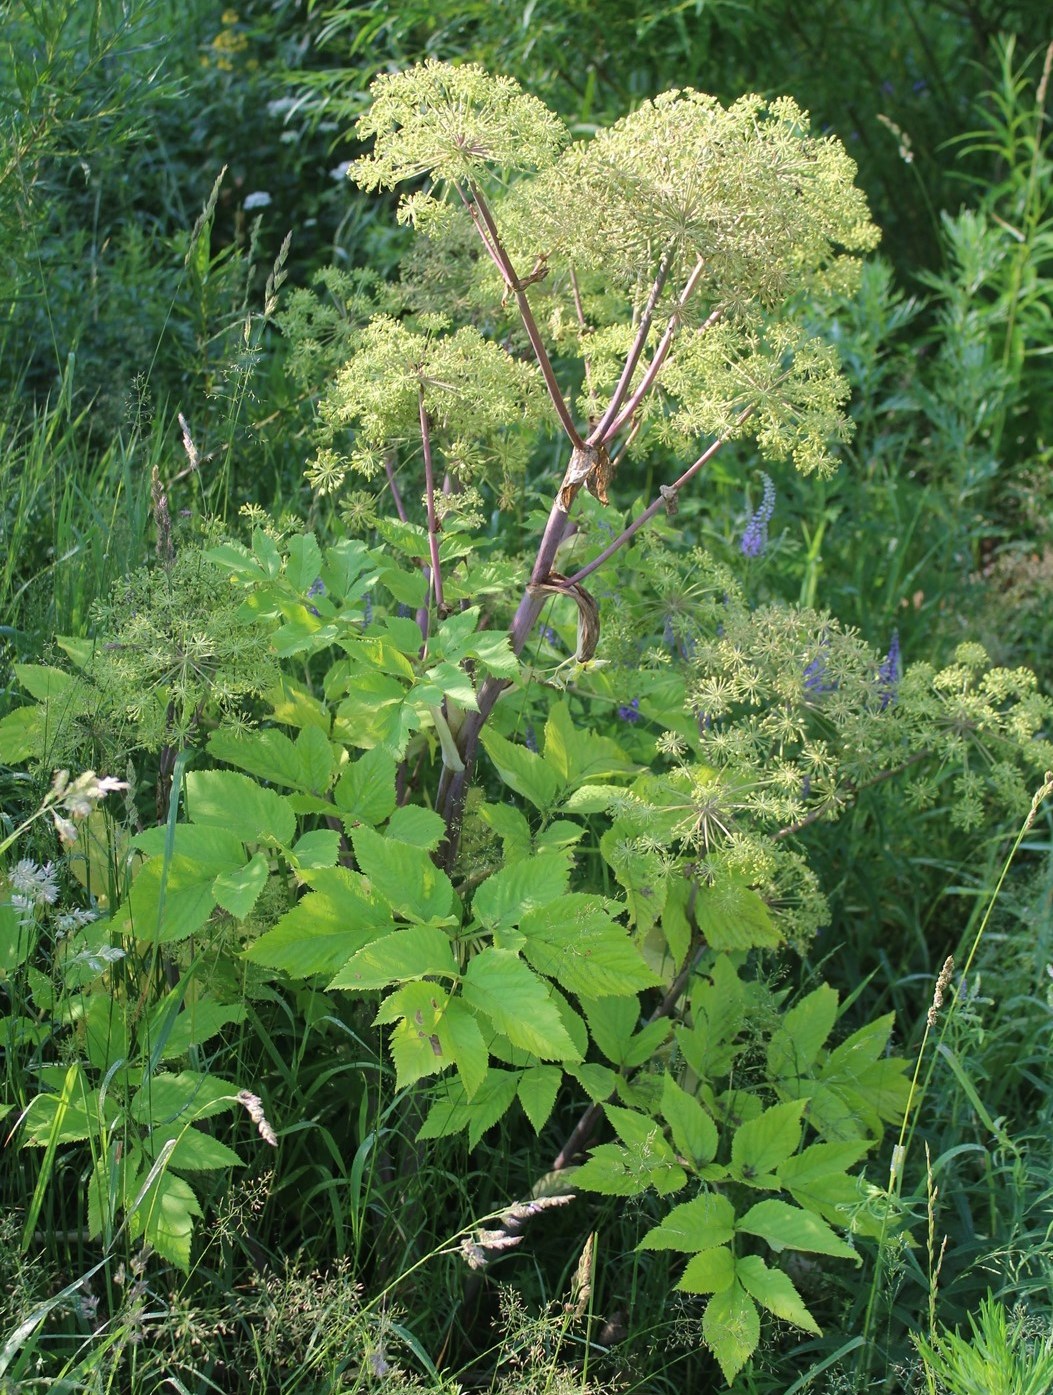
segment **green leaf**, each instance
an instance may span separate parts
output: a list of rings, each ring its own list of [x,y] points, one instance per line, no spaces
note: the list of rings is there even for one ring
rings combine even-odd
[[[731,1161],[734,1172],[740,1178],[755,1185],[770,1185],[765,1179],[799,1148],[803,1127],[801,1120],[804,1109],[804,1101],[792,1101],[768,1108],[754,1119],[745,1122],[737,1129],[732,1140]]]
[[[161,1072],[148,1077],[132,1099],[129,1112],[136,1122],[157,1127],[194,1122],[231,1109],[236,1105],[237,1086],[214,1075],[191,1071],[176,1073]]]
[[[756,1305],[742,1287],[736,1282],[710,1299],[703,1318],[703,1337],[716,1358],[729,1385],[755,1351],[760,1339],[760,1321]]]
[[[238,868],[245,862],[245,853],[243,841],[233,834],[208,825],[177,824],[174,830],[174,852],[176,856],[199,864],[202,878]],[[168,834],[168,826],[163,824],[134,835],[130,844],[151,858],[160,858],[164,856]]]
[[[358,951],[328,985],[332,989],[371,990],[385,987],[390,983],[433,976],[458,978],[459,970],[447,934],[437,927],[414,926],[380,937]]]
[[[483,669],[497,677],[512,680],[519,676],[519,660],[512,648],[510,637],[506,632],[488,631],[477,631],[463,651],[465,655],[475,658]]]
[[[436,811],[416,805],[406,805],[394,810],[387,825],[387,836],[431,853],[439,846],[446,834],[445,821]]]
[[[203,1215],[200,1206],[192,1189],[186,1181],[162,1168],[129,1221],[133,1236],[140,1237],[160,1256],[184,1272],[189,1272],[191,1238],[194,1218]]]
[[[248,960],[287,972],[295,978],[305,978],[320,974],[332,975],[369,941],[392,929],[391,908],[370,896],[362,877],[341,867],[310,873],[314,890],[294,905],[272,929],[250,944],[243,953]]]
[[[287,846],[294,840],[296,825],[295,815],[285,799],[272,790],[261,786],[247,775],[227,771],[200,771],[188,773],[185,780],[188,817],[195,824],[221,827],[247,843],[272,842]]]
[[[320,575],[322,564],[322,554],[314,534],[312,533],[292,537],[289,542],[289,551],[286,566],[286,580],[297,595],[304,596]]]
[[[334,766],[332,750],[325,731],[316,726],[302,728],[294,742],[282,732],[271,728],[248,733],[235,733],[221,727],[211,735],[208,745],[212,756],[234,766],[260,779],[305,793],[322,793],[327,789]]]
[[[174,1141],[174,1146],[169,1156],[167,1165],[178,1170],[196,1171],[203,1170],[224,1170],[231,1167],[244,1165],[243,1159],[232,1149],[214,1137],[193,1127],[186,1126],[178,1128],[150,1130],[150,1147],[156,1156],[167,1141]]]
[[[381,568],[379,574],[379,580],[397,602],[406,605],[415,611],[424,603],[426,592],[426,583],[419,569],[412,572],[390,564]],[[417,555],[426,555],[428,550],[426,535],[417,544]]]
[[[159,1060],[173,1060],[186,1054],[192,1047],[204,1045],[229,1025],[242,1022],[248,1013],[244,1003],[230,1005],[220,1003],[208,996],[185,1001],[182,1009],[172,1022],[160,1051]],[[157,1004],[151,1016],[151,1026],[145,1038],[153,1049],[164,1027],[175,995],[182,990],[174,990]]]
[[[151,858],[141,869],[132,884],[128,899],[113,916],[113,925],[120,929],[126,929],[138,939],[159,944],[176,942],[197,933],[208,920],[216,904],[213,884],[218,873],[215,867],[184,856],[174,856],[166,866],[163,857]],[[242,850],[238,862],[245,856]]]
[[[735,1210],[728,1198],[721,1193],[706,1193],[674,1208],[658,1226],[647,1232],[638,1248],[653,1250],[669,1250],[687,1253],[693,1253],[728,1244],[733,1237],[735,1225]]]
[[[669,1124],[674,1143],[680,1152],[697,1166],[711,1162],[716,1155],[718,1140],[716,1126],[697,1099],[682,1088],[670,1075],[666,1074],[663,1080],[660,1112]]]
[[[606,1057],[616,1066],[623,1065],[640,1018],[639,1000],[635,997],[590,1000],[582,999],[582,1005],[591,1033],[596,1044]]]
[[[513,1044],[531,1052],[540,1059],[577,1061],[582,1058],[563,1024],[559,1011],[542,981],[512,952],[488,947],[475,956],[469,964],[463,983],[463,999],[473,1009],[484,1014]]]
[[[420,719],[405,703],[407,689],[404,681],[376,671],[365,670],[355,675],[348,695],[337,707],[333,734],[350,745],[367,751],[380,745],[398,760],[402,758],[411,733],[420,727]]]
[[[37,701],[42,703],[70,701],[83,694],[83,680],[77,675],[48,665],[24,664],[12,664],[12,670],[20,685]],[[81,688],[81,695],[76,692]],[[73,702],[75,709],[78,704]]]
[[[777,1169],[777,1176],[781,1185],[792,1193],[799,1203],[814,1209],[807,1198],[821,1199],[825,1184],[834,1179],[839,1179],[866,1154],[871,1145],[866,1141],[844,1141],[813,1144],[781,1163]]]
[[[735,1268],[735,1276],[749,1294],[763,1307],[777,1317],[817,1336],[822,1336],[821,1330],[807,1309],[789,1277],[780,1270],[769,1268],[760,1256],[753,1255],[738,1259]]]
[[[498,804],[484,803],[478,808],[479,818],[498,835],[502,842],[503,859],[506,865],[531,856],[533,851],[529,824],[520,810],[508,804]]]
[[[469,1129],[469,1146],[474,1147],[488,1129],[500,1120],[516,1099],[518,1084],[518,1072],[490,1068],[471,1101],[467,1098],[460,1081],[455,1078],[441,1084],[436,1098],[417,1136],[421,1140],[445,1137]]]
[[[676,1162],[671,1150],[656,1126],[641,1146],[625,1147],[613,1144],[601,1144],[592,1149],[588,1161],[574,1171],[574,1186],[608,1195],[639,1196],[651,1187],[664,1196],[681,1189],[687,1182],[686,1173]]]
[[[299,789],[307,793],[323,794],[328,788],[335,770],[335,762],[333,749],[325,733],[316,726],[303,728],[298,734],[294,744],[294,753],[298,766]]]
[[[736,1274],[735,1259],[729,1247],[720,1246],[696,1253],[688,1263],[682,1276],[675,1287],[681,1291],[699,1294],[721,1293],[733,1284]]]
[[[667,866],[651,849],[640,845],[636,825],[620,818],[600,837],[601,854],[625,892],[630,922],[643,934],[659,921],[665,904],[670,876]]]
[[[362,587],[362,595],[375,582],[376,576],[374,569],[375,560],[369,549],[362,541],[342,539],[326,548],[321,575],[330,596],[339,601],[347,601],[352,592]]]
[[[299,729],[316,727],[328,736],[331,724],[331,716],[328,706],[306,689],[292,681],[288,676],[283,676],[279,684],[266,695],[271,705],[275,721]]]
[[[833,1027],[837,1014],[838,994],[831,986],[824,984],[811,993],[784,1015],[780,1027],[773,1033],[767,1052],[768,1070],[774,1080],[797,1080],[814,1065]]]
[[[47,743],[48,723],[48,711],[45,705],[29,704],[11,711],[0,720],[0,762],[10,766],[17,766],[25,761],[40,757]]]
[[[614,775],[635,772],[639,767],[627,757],[615,741],[595,734],[587,729],[575,726],[568,704],[564,701],[556,704],[551,710],[545,726],[544,760],[556,771],[565,786],[578,787],[590,780],[601,780]]]
[[[258,560],[266,573],[272,579],[278,576],[281,570],[281,560],[277,545],[273,538],[262,529],[258,528],[253,531],[252,540],[252,552]]]
[[[645,1114],[608,1103],[604,1108],[607,1116],[619,1137],[633,1156],[639,1159],[650,1175],[650,1182],[662,1195],[686,1185],[686,1175],[676,1161],[675,1157],[658,1124],[650,1114]]]
[[[407,918],[422,921],[441,919],[449,915],[453,906],[453,888],[446,874],[437,867],[425,850],[382,835],[363,825],[350,831],[359,866],[376,891],[389,902],[393,910]]]
[[[408,983],[385,999],[375,1019],[377,1023],[396,1022],[388,1040],[388,1047],[396,1069],[396,1089],[403,1090],[425,1077],[440,1073],[452,1063],[452,1057],[445,1048],[439,1029],[447,1004],[446,990],[434,983],[414,981]]]
[[[606,784],[589,784],[571,791],[561,803],[562,812],[577,814],[588,814],[606,812],[614,802],[625,797],[625,787]]]
[[[763,1238],[774,1250],[792,1249],[860,1261],[857,1252],[837,1236],[829,1226],[815,1215],[776,1199],[766,1199],[753,1206],[737,1223],[737,1230]]]
[[[97,1090],[88,1090],[80,1067],[69,1067],[77,1072],[61,1095],[43,1093],[32,1097],[23,1115],[24,1146],[42,1146],[80,1141],[104,1134],[117,1118],[117,1107],[108,1096],[103,1100]]]
[[[820,1077],[825,1081],[849,1080],[856,1076],[861,1069],[878,1061],[886,1049],[894,1025],[895,1013],[889,1013],[860,1028],[832,1051],[823,1066]]]
[[[204,553],[206,559],[217,564],[232,575],[246,581],[257,583],[265,579],[267,574],[264,570],[253,558],[250,552],[239,543],[225,543],[208,549]]]
[[[477,1018],[459,997],[450,998],[440,1026],[440,1037],[456,1065],[467,1099],[472,1100],[486,1077],[489,1054]]]
[[[535,807],[544,812],[553,806],[561,786],[560,778],[553,768],[527,747],[515,745],[488,727],[483,729],[481,742],[503,782],[510,788],[531,802]]]
[[[413,702],[423,708],[441,706],[444,697],[448,697],[462,709],[473,711],[477,710],[475,687],[470,678],[459,666],[448,663],[440,663],[427,670],[424,680],[415,685],[409,695]]]
[[[534,856],[505,867],[488,877],[476,891],[472,904],[472,913],[484,927],[491,930],[518,923],[524,914],[536,908],[565,897],[569,876],[566,857],[557,852],[539,856]]]
[[[562,1072],[557,1066],[539,1065],[525,1069],[520,1079],[517,1092],[521,1104],[535,1132],[539,1133],[552,1112],[562,1079]]]
[[[303,834],[290,850],[296,866],[301,869],[309,870],[335,867],[339,857],[341,835],[334,829],[317,829]]]
[[[23,924],[21,912],[7,902],[0,905],[0,979],[10,979],[16,970],[28,959],[35,949],[39,936],[39,929],[34,925]]]
[[[746,1025],[746,1011],[744,987],[727,955],[719,955],[710,969],[710,980],[699,976],[690,993],[691,1027],[677,1026],[675,1033],[677,1041],[686,1061],[701,1080],[712,1080],[728,1074],[741,1048],[735,1041]]]
[[[395,811],[396,805],[395,777],[397,768],[395,758],[380,746],[368,751],[345,770],[334,789],[334,797],[337,807],[345,813],[351,822],[360,822],[373,826],[379,825]]]
[[[661,982],[646,963],[625,929],[609,917],[603,898],[573,892],[522,916],[519,929],[525,938],[523,954],[536,970],[555,979],[566,991],[594,999],[610,996],[626,997]],[[515,866],[530,867],[532,862]]]
[[[222,873],[216,877],[212,889],[216,902],[237,919],[242,920],[250,913],[269,876],[269,865],[266,857],[258,851],[245,866],[235,871]]]
[[[630,1071],[650,1062],[659,1048],[665,1043],[671,1032],[671,1024],[668,1018],[661,1018],[643,1026],[630,1042],[621,1064]]]
[[[781,937],[761,896],[753,889],[730,877],[723,877],[711,886],[699,886],[695,902],[695,913],[698,929],[710,947],[717,951],[738,951],[754,948],[775,948],[781,943]]]
[[[576,846],[584,836],[587,830],[584,826],[574,821],[563,819],[556,819],[538,832],[534,840],[536,850],[539,855],[552,851],[566,851]]]
[[[590,1099],[596,1102],[605,1102],[612,1096],[618,1084],[619,1078],[615,1072],[598,1063],[585,1063],[566,1065],[566,1072],[581,1085]]]

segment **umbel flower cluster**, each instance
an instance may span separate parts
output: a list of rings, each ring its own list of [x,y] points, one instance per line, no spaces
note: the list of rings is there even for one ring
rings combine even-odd
[[[347,172],[365,189],[390,189],[413,180],[398,216],[422,234],[395,285],[329,278],[320,299],[300,296],[282,325],[297,343],[298,373],[326,375],[309,477],[320,490],[337,494],[356,473],[365,486],[346,511],[360,525],[372,528],[391,506],[405,526],[424,488],[420,558],[429,591],[418,613],[424,644],[452,604],[483,601],[489,628],[508,626],[513,652],[521,653],[545,606],[562,606],[578,620],[578,643],[569,667],[581,693],[602,662],[633,669],[641,676],[613,705],[623,728],[640,736],[656,720],[673,743],[684,740],[667,700],[678,690],[691,735],[689,745],[720,779],[752,791],[733,818],[736,837],[748,816],[769,829],[834,815],[861,785],[908,767],[917,799],[932,797],[916,768],[931,757],[938,772],[956,770],[955,819],[975,824],[993,787],[1010,803],[1023,793],[1013,742],[1026,746],[1025,763],[1039,766],[1044,710],[1028,674],[987,671],[972,650],[943,673],[902,666],[895,634],[883,660],[828,616],[776,607],[754,612],[738,597],[731,575],[702,605],[690,573],[704,574],[708,562],[668,565],[646,541],[651,521],[676,514],[682,496],[729,442],[752,438],[762,458],[828,473],[852,431],[836,349],[815,333],[816,307],[827,296],[849,293],[878,237],[855,179],[855,167],[836,138],[813,135],[805,113],[787,98],[745,97],[728,107],[694,90],[668,91],[589,140],[573,141],[556,116],[508,79],[433,61],[377,80],[357,133],[373,146]],[[510,568],[480,570],[463,535],[495,506],[522,505],[523,470],[540,477],[551,452],[546,436],[564,437],[565,473],[555,481],[548,520],[510,623],[497,612],[509,599]],[[464,712],[449,697],[434,712],[445,768],[434,806],[445,817],[448,866],[454,858],[481,731],[509,679],[491,674]],[[683,462],[671,466],[652,503],[626,521],[623,481],[633,460]],[[763,556],[777,501],[767,473],[737,549],[746,560]],[[632,544],[631,584],[618,583],[616,607],[588,580],[602,566],[614,571]],[[647,673],[676,666],[683,686],[667,690],[660,715]],[[579,495],[621,513],[621,524],[597,528],[598,508],[581,509]],[[660,611],[662,644],[648,649],[650,623]],[[332,371],[339,347],[347,365]]]

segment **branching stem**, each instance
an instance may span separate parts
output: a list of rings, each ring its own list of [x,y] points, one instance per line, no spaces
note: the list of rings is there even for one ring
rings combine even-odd
[[[629,352],[621,375],[610,402],[601,419],[588,438],[588,445],[604,444],[609,439],[612,422],[616,419],[629,388],[634,373],[646,343],[658,299],[666,283],[672,264],[674,249],[670,246],[663,255],[638,327],[637,335]],[[692,274],[695,284],[703,266],[700,260]],[[684,303],[682,297],[677,309]]]
[[[506,286],[515,297],[522,321],[547,388],[549,395],[565,433],[575,449],[583,449],[584,443],[572,419],[532,312],[524,285],[501,242],[499,233],[483,194],[475,185],[469,185],[470,200],[460,191],[462,199],[467,205],[486,248],[498,269]]]
[[[638,386],[607,431],[606,440],[612,439],[633,416],[651,389],[666,359],[680,324],[682,311],[696,288],[704,267],[701,258],[694,268],[683,290],[656,351]],[[710,315],[701,327],[702,333],[720,319],[724,310],[718,306]]]
[[[689,469],[685,472],[640,514],[595,558],[568,579],[568,584],[578,584],[600,567],[633,537],[635,533],[662,509],[668,507],[668,493],[677,493],[701,470],[707,465],[726,442],[727,436],[714,441]],[[756,408],[752,406],[740,413],[735,422],[736,427],[743,424]]]

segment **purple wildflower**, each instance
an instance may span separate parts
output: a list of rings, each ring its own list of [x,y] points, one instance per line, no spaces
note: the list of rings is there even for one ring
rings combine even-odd
[[[324,595],[326,591],[324,583],[319,576],[311,585],[306,594],[308,599],[319,595]],[[313,606],[308,605],[307,608],[310,613],[317,617],[319,616],[319,611]]]
[[[888,651],[885,659],[878,669],[878,692],[880,704],[880,710],[884,711],[888,706],[896,701],[898,684],[901,676],[901,656],[898,630],[893,630]]]
[[[559,647],[560,641],[557,633],[551,626],[543,625],[539,629],[539,634],[541,638],[553,647]]]
[[[524,743],[528,750],[536,754],[538,751],[538,744],[535,729],[531,723],[526,723],[524,730]]]
[[[740,541],[740,551],[746,558],[758,558],[764,553],[768,540],[768,526],[774,513],[775,503],[775,490],[773,482],[767,474],[761,474],[764,482],[761,502],[749,521]]]
[[[805,667],[803,675],[805,691],[813,697],[820,697],[836,691],[837,683],[829,678],[826,663],[828,641],[825,634],[820,643],[820,650],[816,657]]]
[[[633,725],[637,724],[641,720],[641,716],[639,712],[639,698],[635,697],[626,705],[622,705],[617,708],[617,715],[619,719]]]
[[[367,626],[371,625],[373,620],[373,601],[371,592],[367,592],[363,598],[363,612],[364,624]]]
[[[398,618],[413,618],[413,610],[409,605],[400,602],[397,606],[396,614]]]

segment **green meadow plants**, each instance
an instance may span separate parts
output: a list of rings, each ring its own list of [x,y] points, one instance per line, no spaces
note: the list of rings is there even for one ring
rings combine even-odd
[[[411,185],[398,210],[417,243],[392,283],[332,272],[281,317],[299,381],[321,373],[307,478],[315,493],[307,523],[250,506],[247,543],[219,523],[173,525],[159,473],[153,483],[156,562],[124,576],[93,609],[94,637],[58,639],[69,661],[15,666],[27,700],[0,721],[0,759],[37,773],[80,761],[128,772],[124,816],[92,812],[80,866],[91,904],[59,933],[57,868],[24,859],[8,871],[5,1047],[29,1199],[20,1238],[27,1252],[74,1175],[84,1198],[72,1229],[108,1277],[108,1317],[61,1375],[85,1377],[106,1348],[110,1381],[135,1368],[128,1275],[146,1245],[179,1291],[164,1302],[172,1331],[186,1331],[213,1270],[239,1295],[198,1314],[198,1344],[180,1347],[179,1378],[222,1389],[251,1351],[257,1385],[285,1389],[594,1389],[594,1290],[612,1295],[618,1267],[594,1261],[610,1231],[659,1302],[676,1293],[709,1354],[690,1356],[697,1379],[742,1385],[794,1332],[829,1367],[841,1347],[836,1296],[817,1271],[851,1272],[888,1243],[911,1244],[901,1193],[868,1180],[868,1157],[910,1119],[911,1082],[890,1011],[863,1020],[810,956],[832,913],[814,855],[845,811],[885,790],[922,813],[941,800],[961,840],[1028,804],[1052,757],[1049,703],[1028,670],[993,665],[979,643],[960,643],[948,663],[904,662],[895,629],[877,650],[810,596],[793,606],[753,593],[780,503],[769,467],[823,480],[852,436],[847,382],[820,313],[853,293],[877,236],[845,150],[789,99],[742,98],[728,107],[695,90],[666,92],[582,143],[512,80],[432,61],[376,80],[358,134],[373,145],[350,172],[366,191]],[[239,1108],[288,1172],[270,1185],[325,1223],[281,1269],[255,1211],[240,1238],[214,1222],[248,1153],[226,1140]],[[477,1301],[540,1216],[576,1238],[577,1272],[535,1256],[542,1315],[526,1320],[518,1297],[502,1298],[503,1335],[488,1347]],[[705,486],[746,458],[751,504],[732,538],[718,528]],[[61,811],[81,787],[60,782],[7,841]],[[436,1271],[451,1277],[449,1311],[412,1317]],[[205,276],[215,192],[189,245]],[[273,314],[285,260],[279,256],[265,300]],[[222,1370],[204,1355],[205,1333],[223,1347]],[[299,1134],[329,1151],[327,1177]]]

